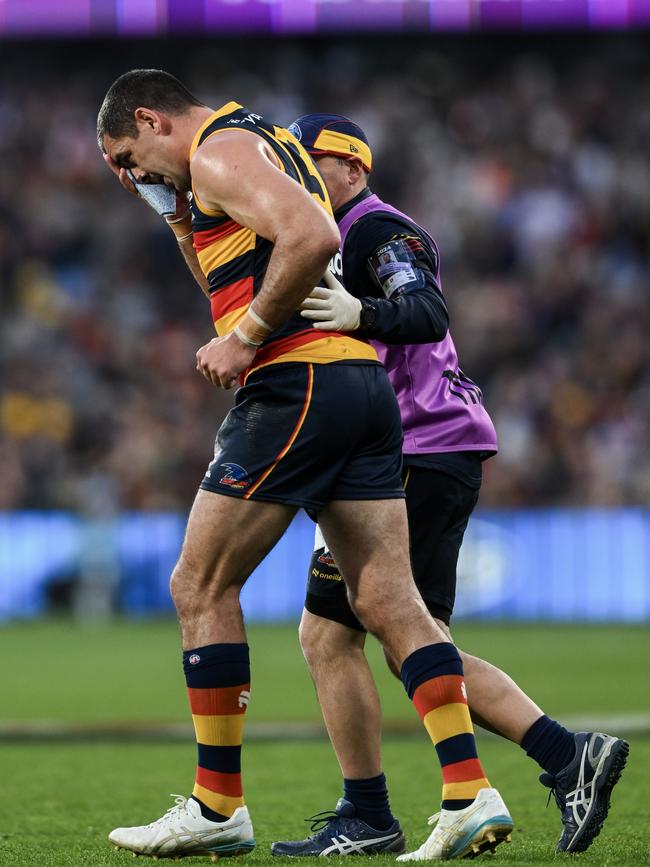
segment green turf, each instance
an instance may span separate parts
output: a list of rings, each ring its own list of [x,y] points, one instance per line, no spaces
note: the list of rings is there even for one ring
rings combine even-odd
[[[55,720],[75,722],[148,721],[186,721],[187,715],[176,623],[167,620],[80,628],[61,621],[9,625],[0,628],[0,658],[16,660],[15,664],[3,666],[2,685],[5,699],[0,706],[0,721]],[[454,630],[460,646],[505,668],[551,715],[648,712],[647,649],[650,644],[649,626],[504,625],[464,624]],[[253,671],[253,699],[249,713],[249,720],[318,720],[318,709],[297,641],[295,626],[253,626],[249,631]],[[388,673],[375,642],[369,639],[370,651],[379,682],[386,719],[414,719],[401,687]]]
[[[194,749],[190,743],[0,743],[0,864],[13,867],[123,865],[135,863],[128,853],[112,851],[105,838],[112,826],[152,820],[171,804],[167,792],[188,793],[193,775]],[[79,723],[130,721],[188,721],[176,627],[170,620],[79,629],[63,622],[9,625],[0,629],[0,653],[4,659],[0,721],[55,720]],[[511,625],[461,625],[455,633],[462,646],[503,666],[553,715],[647,712],[647,627]],[[260,846],[247,859],[251,864],[269,863],[268,846],[272,839],[305,834],[304,815],[331,807],[339,793],[337,769],[326,742],[258,742],[247,743],[244,753],[244,780]],[[507,799],[517,824],[512,845],[499,848],[494,864],[526,864],[559,863],[553,852],[560,825],[554,805],[544,810],[545,792],[536,781],[537,769],[516,747],[495,740],[482,740],[480,750],[489,775]],[[295,625],[251,628],[254,700],[249,711],[249,720],[317,720],[318,710],[297,643]],[[614,797],[615,808],[603,834],[581,862],[597,865],[641,864],[650,862],[650,837],[646,806],[650,801],[646,770],[650,763],[650,740],[633,739],[630,764]],[[435,811],[440,781],[430,744],[422,737],[386,740],[385,765],[390,780],[393,803],[414,845],[426,834],[425,816]],[[414,720],[414,714],[399,684],[387,674],[374,643],[370,653],[377,666],[386,718]],[[395,863],[386,856],[370,863]]]
[[[150,821],[172,804],[166,793],[188,791],[193,772],[194,749],[191,745],[81,744],[43,744],[0,746],[1,785],[0,790],[0,864],[15,867],[66,865],[73,867],[116,867],[137,863],[129,853],[113,851],[105,836],[113,826]],[[268,848],[272,840],[304,836],[307,825],[301,820],[315,811],[331,808],[340,791],[335,765],[325,742],[250,743],[244,750],[244,780],[259,847],[244,860],[252,865],[272,863]],[[536,781],[537,768],[515,746],[495,741],[482,743],[482,759],[507,801],[516,822],[512,845],[501,845],[491,863],[515,865],[576,862],[568,856],[556,857],[552,854],[560,829],[558,812],[553,804],[545,810],[545,791]],[[643,865],[650,857],[650,831],[647,820],[647,806],[650,796],[645,770],[650,762],[650,741],[632,740],[630,763],[614,794],[612,811],[604,830],[587,854],[576,863],[594,865]],[[429,744],[423,739],[389,739],[385,746],[385,766],[391,786],[393,808],[403,822],[410,845],[419,844],[427,832],[426,816],[434,811],[440,781]],[[376,867],[396,863],[390,856],[371,859]],[[208,858],[195,858],[185,863],[208,864]]]

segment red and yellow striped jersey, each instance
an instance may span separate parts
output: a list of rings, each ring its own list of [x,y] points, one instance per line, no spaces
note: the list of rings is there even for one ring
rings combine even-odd
[[[192,206],[193,242],[201,268],[210,285],[212,317],[218,334],[225,335],[235,328],[262,285],[273,244],[250,229],[237,223],[225,213],[208,209],[200,201],[193,189]],[[229,130],[242,129],[262,137],[277,156],[281,169],[310,193],[328,213],[332,213],[327,191],[308,154],[288,130],[274,125],[234,102],[230,102],[212,114],[197,132],[190,150],[190,158],[206,139]],[[328,363],[349,360],[378,360],[375,351],[366,341],[347,334],[317,330],[296,312],[264,341],[247,373],[269,364],[284,362]]]

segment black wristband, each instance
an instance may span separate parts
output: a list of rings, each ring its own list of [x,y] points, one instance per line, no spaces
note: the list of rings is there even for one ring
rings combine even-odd
[[[371,330],[376,326],[377,310],[369,299],[360,299],[361,303],[361,307],[359,319],[359,330]]]

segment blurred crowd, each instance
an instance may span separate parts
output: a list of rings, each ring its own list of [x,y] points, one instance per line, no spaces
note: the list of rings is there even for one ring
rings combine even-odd
[[[187,509],[211,456],[214,434],[232,398],[210,386],[195,370],[195,351],[213,336],[207,301],[186,271],[169,230],[144,204],[129,197],[104,165],[95,139],[95,118],[103,93],[116,75],[134,66],[161,66],[179,75],[206,103],[217,107],[232,98],[284,125],[308,110],[348,114],[365,129],[374,152],[373,189],[428,227],[441,247],[443,284],[463,370],[481,385],[500,437],[500,455],[486,464],[483,506],[608,505],[647,503],[650,497],[650,307],[648,299],[650,223],[650,68],[645,40],[629,36],[627,40],[497,41],[435,43],[417,39],[328,43],[126,43],[5,45],[0,69],[0,509],[69,509],[101,517],[126,509]]]

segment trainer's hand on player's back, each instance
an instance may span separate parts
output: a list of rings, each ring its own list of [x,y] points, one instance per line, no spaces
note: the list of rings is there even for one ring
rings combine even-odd
[[[210,342],[200,348],[196,354],[197,362],[197,369],[215,386],[229,389],[236,385],[239,376],[251,363],[255,355],[256,347],[250,347],[244,344],[233,332],[225,336],[213,338]]]
[[[351,331],[356,330],[359,326],[360,322],[361,302],[347,291],[343,285],[328,269],[325,273],[324,280],[326,287],[315,287],[310,294],[304,300],[301,306],[301,316],[312,321],[315,329],[322,330]]]

